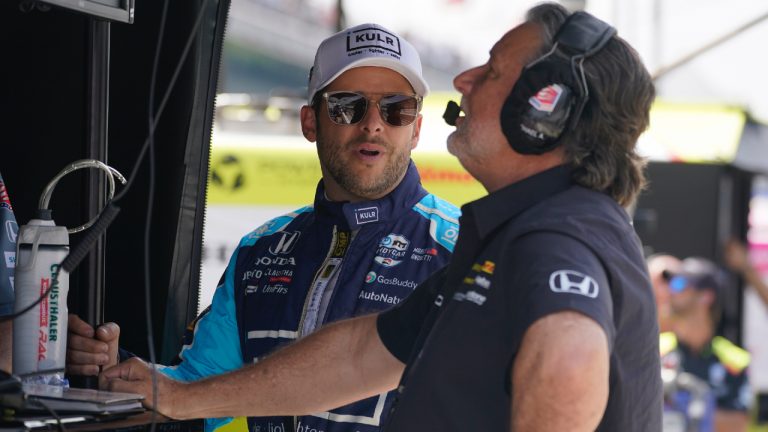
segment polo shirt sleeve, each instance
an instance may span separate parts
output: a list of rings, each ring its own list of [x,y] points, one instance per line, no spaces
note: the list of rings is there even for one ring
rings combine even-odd
[[[515,340],[519,344],[526,330],[537,320],[548,315],[568,310],[578,312],[592,318],[605,330],[610,350],[614,346],[615,328],[613,316],[612,288],[609,284],[607,274],[600,260],[590,248],[579,240],[561,233],[551,232],[533,232],[510,244],[504,260],[509,270],[504,282],[510,295],[507,296],[507,308],[516,323],[511,330]]]
[[[440,288],[445,280],[445,274],[447,267],[433,273],[430,277],[415,288],[414,292],[396,306],[380,314],[377,318],[377,329],[379,337],[387,349],[397,358],[404,363],[407,362],[422,329],[430,321],[426,319],[440,307],[436,302]]]

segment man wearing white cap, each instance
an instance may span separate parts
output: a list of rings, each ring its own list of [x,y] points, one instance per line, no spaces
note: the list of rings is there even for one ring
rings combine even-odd
[[[192,381],[255,363],[279,347],[315,331],[325,323],[386,309],[406,298],[420,282],[448,263],[458,232],[458,208],[425,191],[409,153],[417,146],[422,118],[418,111],[429,87],[423,79],[420,58],[414,48],[398,35],[376,24],[362,24],[333,35],[320,44],[309,78],[308,105],[301,108],[301,129],[308,141],[316,142],[322,173],[313,204],[272,220],[243,237],[219,283],[211,306],[196,320],[180,356],[181,364],[161,370],[164,374],[183,381]],[[205,429],[264,431],[378,431],[392,399],[385,393],[355,403],[306,416],[208,419]],[[98,364],[109,365],[108,361],[99,362],[93,354],[117,345],[115,326],[101,327],[115,337],[100,335],[93,339],[93,330],[76,317],[71,320],[69,371],[85,374],[98,374]]]

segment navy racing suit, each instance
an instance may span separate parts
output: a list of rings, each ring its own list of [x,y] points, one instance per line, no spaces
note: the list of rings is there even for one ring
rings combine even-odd
[[[165,374],[186,382],[235,369],[257,361],[277,348],[317,329],[325,323],[386,309],[400,302],[431,274],[447,264],[458,235],[459,208],[423,190],[415,165],[411,162],[404,178],[394,191],[379,200],[355,203],[327,201],[321,181],[317,189],[314,204],[271,220],[244,237],[233,254],[216,290],[212,303],[193,324],[191,340],[185,341],[179,365],[162,369]],[[247,418],[248,428],[251,432],[313,431],[346,431],[369,432],[378,431],[391,401],[390,394],[383,394],[327,412],[298,417],[269,417]],[[244,430],[246,419],[206,419],[206,430]]]

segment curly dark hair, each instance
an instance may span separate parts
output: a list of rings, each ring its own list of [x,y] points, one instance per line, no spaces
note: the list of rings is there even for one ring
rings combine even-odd
[[[644,172],[646,161],[636,151],[636,143],[641,133],[648,127],[650,107],[655,97],[655,90],[652,79],[636,51],[620,37],[614,36],[599,52],[585,60],[583,66],[589,92],[589,98],[579,119],[572,131],[563,137],[561,142],[564,147],[567,161],[574,169],[573,173],[574,181],[582,186],[609,194],[621,205],[627,207],[633,204],[637,196],[646,184]],[[529,9],[525,20],[539,25],[543,42],[540,51],[532,60],[543,55],[551,50],[554,37],[561,25],[570,14],[563,6],[553,3],[544,3]],[[563,55],[557,52],[552,55]]]

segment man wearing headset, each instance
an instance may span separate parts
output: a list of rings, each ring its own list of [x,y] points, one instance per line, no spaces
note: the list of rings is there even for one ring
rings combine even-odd
[[[453,83],[462,95],[463,117],[455,118],[456,130],[448,139],[448,148],[487,189],[490,195],[462,207],[461,232],[451,264],[420,285],[408,299],[389,311],[335,323],[247,368],[205,381],[186,384],[159,377],[158,411],[182,419],[213,414],[294,414],[315,411],[397,387],[398,396],[384,430],[399,431],[451,430],[580,431],[657,431],[661,430],[662,392],[654,300],[639,242],[623,207],[633,201],[644,183],[642,159],[634,152],[637,139],[648,124],[654,90],[650,76],[634,50],[606,24],[585,13],[570,14],[561,6],[549,3],[531,8],[525,23],[511,30],[491,49],[488,63],[459,74]],[[137,360],[103,372],[110,388],[151,394],[151,370]]]
[[[425,191],[409,154],[418,142],[422,117],[418,111],[429,88],[423,77],[418,53],[406,40],[376,24],[362,24],[333,35],[320,44],[309,80],[308,104],[301,109],[301,124],[304,137],[316,143],[322,174],[313,205],[272,220],[242,238],[219,284],[210,308],[195,322],[180,356],[181,364],[162,370],[165,375],[185,381],[193,381],[255,363],[279,347],[314,332],[326,323],[386,309],[405,299],[419,283],[447,264],[458,234],[458,208]],[[270,417],[207,420],[206,429],[266,431],[377,431],[393,397],[385,392],[347,406],[352,399],[297,418],[276,414]],[[98,373],[98,364],[110,365],[116,358],[105,353],[116,350],[116,324],[99,327],[98,340],[93,339],[93,329],[74,316],[70,321],[69,372]]]

